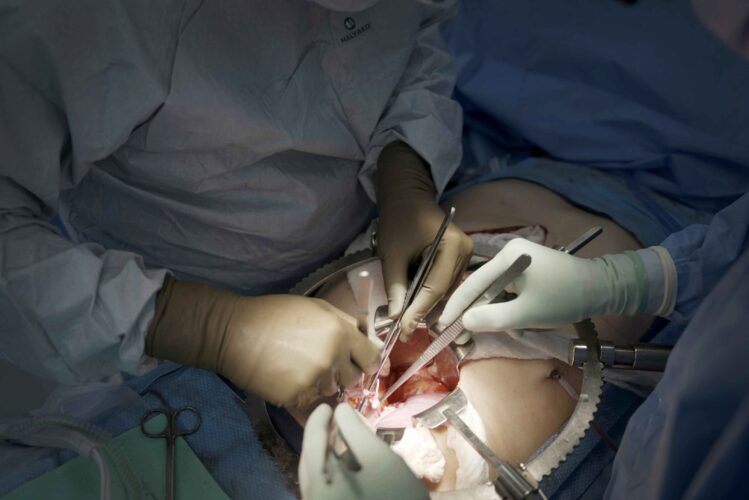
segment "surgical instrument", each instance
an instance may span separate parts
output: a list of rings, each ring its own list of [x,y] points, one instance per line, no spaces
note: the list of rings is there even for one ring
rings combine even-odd
[[[423,285],[430,271],[437,254],[438,248],[446,230],[453,218],[455,213],[455,208],[451,207],[442,222],[433,241],[428,249],[426,256],[423,258],[409,287],[406,294],[403,305],[396,320],[392,325],[385,339],[383,353],[380,362],[376,371],[371,378],[367,388],[370,393],[376,388],[377,380],[383,369],[397,340],[402,319],[408,307]],[[358,409],[361,413],[369,400],[369,397],[363,397]]]
[[[388,389],[382,399],[386,399],[390,396],[404,383],[452,342],[457,340],[458,344],[463,344],[468,338],[462,340],[464,330],[461,318],[441,331],[436,332],[440,335],[405,372]],[[481,296],[465,310],[478,306],[498,302],[507,298],[504,288],[516,279],[530,264],[530,257],[522,254]],[[601,234],[603,230],[600,226],[594,226],[572,242],[566,247],[558,245],[552,247],[558,250],[573,255],[591,241]],[[518,332],[508,332],[512,336],[516,336]]]
[[[565,247],[560,245],[553,245],[551,249],[562,251],[571,255],[575,254],[594,239],[604,232],[601,226],[594,226],[588,230],[570,244]]]
[[[617,345],[608,341],[600,341],[600,360],[606,368],[628,369],[660,372],[664,371],[671,351],[671,346],[638,343],[629,345]],[[570,365],[581,366],[588,358],[587,344],[579,340],[573,340],[570,344],[568,361]]]
[[[526,480],[514,467],[498,458],[494,452],[471,429],[458,415],[467,407],[468,401],[462,390],[458,388],[435,405],[421,413],[414,415],[412,419],[414,423],[430,429],[436,428],[448,421],[476,451],[485,460],[494,468],[497,478],[494,482],[495,487],[502,498],[523,499],[530,497],[537,489]]]
[[[383,398],[387,399],[391,395],[414,374],[433,359],[445,348],[465,331],[461,317],[457,320],[443,329],[437,329],[438,336],[424,351],[417,359],[388,389]],[[524,253],[516,259],[492,285],[467,308],[488,304],[504,297],[504,289],[518,277],[531,264],[531,257]]]
[[[141,430],[146,437],[153,438],[165,438],[167,442],[166,481],[166,500],[174,500],[175,486],[175,446],[176,438],[193,434],[198,430],[201,424],[201,418],[199,412],[194,408],[189,406],[185,406],[172,411],[166,411],[159,409],[151,410],[144,415],[140,422]],[[152,417],[163,415],[166,419],[166,425],[160,430],[156,432],[148,430],[146,424]],[[192,424],[185,428],[179,428],[180,415],[190,415]]]
[[[323,465],[323,476],[328,484],[332,483],[332,471],[330,467],[331,454],[338,459],[351,471],[355,472],[361,470],[361,465],[342,434],[338,432],[335,417],[331,417],[328,426],[328,434],[325,451]],[[336,398],[336,404],[342,404],[345,400],[345,391],[340,386]]]

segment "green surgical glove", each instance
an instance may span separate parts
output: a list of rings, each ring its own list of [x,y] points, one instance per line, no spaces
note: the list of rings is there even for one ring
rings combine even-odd
[[[552,328],[600,315],[619,315],[652,314],[666,316],[674,309],[676,289],[676,272],[674,264],[666,249],[658,247],[589,259],[580,258],[521,239],[513,239],[495,257],[466,279],[453,294],[443,310],[439,323],[443,327],[455,321],[466,308],[522,254],[529,254],[532,260],[530,265],[512,285],[519,296],[512,301],[472,308],[463,314],[463,325],[471,331],[496,331],[527,328]]]
[[[373,372],[379,359],[379,349],[356,329],[355,319],[320,299],[286,295],[245,297],[205,284],[178,280],[168,277],[157,298],[155,314],[146,339],[146,352],[151,356],[217,372],[228,378],[237,386],[280,406],[300,406],[308,404],[321,396],[334,394],[340,386],[352,385],[359,381],[362,371]]]
[[[299,467],[299,475],[302,497],[306,500],[338,500],[361,499],[373,500],[398,499],[405,500],[428,499],[429,495],[425,487],[410,471],[404,461],[376,436],[365,421],[347,404],[340,404],[335,411],[335,424],[361,466],[361,470],[355,472],[350,470],[332,453],[327,457],[331,480],[329,484],[323,474],[325,464],[330,422],[333,412],[329,406],[323,404],[316,408],[307,421],[303,442],[303,447]]]
[[[436,235],[445,215],[436,202],[436,192],[428,166],[415,151],[403,142],[395,142],[385,147],[378,158],[377,193],[380,213],[378,229],[378,251],[383,263],[383,275],[389,303],[389,315],[395,318],[402,308],[408,286],[408,269],[410,264],[418,263]],[[473,246],[472,240],[452,223],[445,233],[432,268],[423,286],[404,315],[401,325],[401,339],[405,341],[409,339],[418,322],[422,320],[437,302],[443,298],[461,275],[470,260]]]

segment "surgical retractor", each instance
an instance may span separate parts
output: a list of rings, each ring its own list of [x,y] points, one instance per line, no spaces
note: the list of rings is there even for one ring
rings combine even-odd
[[[600,341],[600,359],[605,367],[660,372],[664,371],[671,351],[671,346],[648,344],[615,345],[614,343],[606,341]],[[587,359],[587,347],[582,341],[572,341],[570,346],[568,363],[574,366],[581,366]]]

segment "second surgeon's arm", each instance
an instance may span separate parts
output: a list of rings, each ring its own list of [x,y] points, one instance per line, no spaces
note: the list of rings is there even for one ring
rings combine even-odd
[[[135,370],[141,361],[144,337],[153,311],[154,299],[166,274],[164,270],[147,270],[138,254],[105,249],[96,244],[72,244],[48,221],[58,208],[60,191],[76,186],[96,162],[113,152],[126,141],[133,127],[147,119],[163,101],[168,89],[172,45],[180,20],[172,15],[180,10],[182,2],[165,3],[162,9],[150,10],[134,2],[116,13],[85,3],[21,3],[5,8],[0,19],[0,319],[0,356],[29,371],[66,383],[90,380],[124,370]],[[147,31],[159,32],[162,45],[145,40]],[[117,55],[119,65],[106,64]]]
[[[709,224],[694,224],[669,236],[661,245],[669,251],[675,264],[677,276],[677,288],[675,308],[670,319],[684,325],[691,319],[700,303],[710,292],[719,280],[746,247],[749,242],[749,193],[745,193],[713,216]]]
[[[383,274],[389,302],[389,315],[396,316],[401,309],[409,283],[408,267],[419,260],[433,240],[445,215],[435,201],[436,193],[428,167],[424,161],[405,143],[396,142],[387,146],[380,155],[377,177],[377,190],[380,215],[378,230],[378,250],[383,262]],[[445,232],[433,265],[421,289],[404,315],[401,327],[401,339],[407,340],[416,325],[445,294],[457,280],[469,262],[472,250],[472,240],[452,223]]]
[[[530,267],[514,282],[519,298],[509,302],[473,308],[463,316],[464,326],[475,331],[499,331],[509,329],[554,327],[599,315],[631,315],[640,313],[661,315],[682,326],[692,317],[697,306],[746,246],[749,232],[749,194],[745,194],[715,215],[709,224],[690,226],[670,236],[660,246],[590,259],[579,258],[519,239],[509,242],[497,256],[463,282],[449,300],[439,321],[444,325],[449,324],[522,253],[529,254],[533,260]],[[675,335],[680,334],[681,328],[672,328]],[[676,337],[660,341],[676,341]]]
[[[460,138],[462,123],[460,106],[450,98],[454,82],[454,70],[450,56],[440,36],[440,23],[454,12],[454,2],[445,2],[439,5],[422,6],[421,23],[409,61],[371,140],[361,176],[365,188],[373,196],[375,190],[380,212],[380,222],[378,230],[378,249],[383,261],[384,278],[389,299],[390,316],[394,316],[400,311],[408,284],[408,265],[418,261],[435,235],[444,215],[435,201],[458,166],[461,155]],[[447,291],[466,263],[472,249],[471,240],[452,224],[448,229],[429,278],[404,317],[402,325],[403,337],[408,337],[416,324]]]
[[[358,332],[351,319],[330,306],[311,299],[285,296],[246,298],[210,286],[167,278],[165,270],[148,269],[137,254],[67,240],[49,220],[59,206],[60,191],[75,187],[100,159],[107,158],[127,141],[134,128],[148,120],[168,95],[171,65],[181,23],[178,13],[190,17],[179,1],[151,9],[135,1],[122,8],[133,12],[114,12],[81,2],[56,14],[50,6],[42,16],[24,3],[0,15],[0,319],[0,355],[21,368],[63,383],[83,382],[124,371],[136,371],[143,358],[146,334],[151,355],[218,371],[241,387],[282,405],[299,404],[355,380],[378,356],[377,348]],[[106,31],[105,44],[96,36]],[[84,60],[75,59],[80,52],[88,54]],[[37,47],[33,54],[26,53],[28,47]],[[106,64],[119,59],[121,65]]]

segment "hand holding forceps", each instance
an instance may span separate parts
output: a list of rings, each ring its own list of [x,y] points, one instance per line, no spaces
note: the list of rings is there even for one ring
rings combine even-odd
[[[176,437],[185,436],[195,433],[199,428],[201,424],[201,418],[199,412],[193,407],[185,406],[172,411],[166,411],[159,409],[152,410],[146,413],[142,418],[140,422],[140,426],[144,435],[150,438],[165,438],[167,442],[166,477],[166,496],[167,500],[174,500],[175,484],[175,447]],[[153,416],[162,415],[166,418],[166,425],[159,431],[155,432],[148,430],[146,424]],[[185,428],[179,428],[180,415],[190,415],[186,418],[182,418],[183,421],[192,422],[192,424]]]

